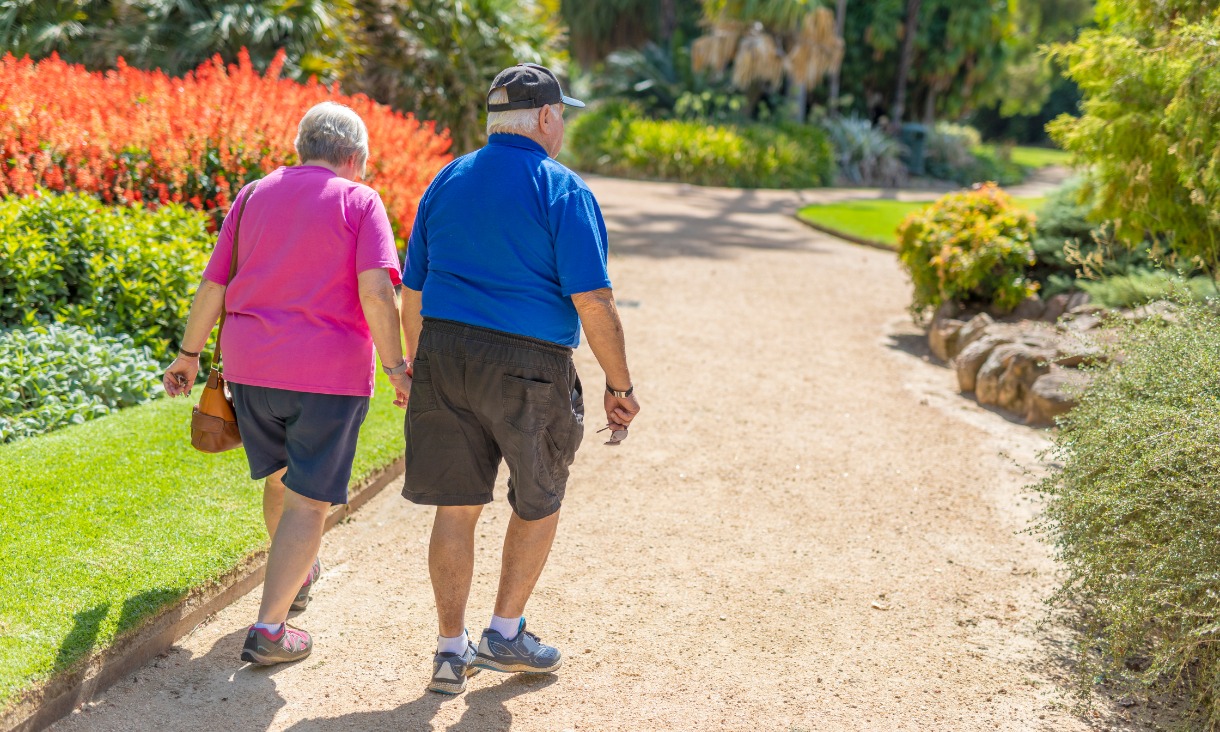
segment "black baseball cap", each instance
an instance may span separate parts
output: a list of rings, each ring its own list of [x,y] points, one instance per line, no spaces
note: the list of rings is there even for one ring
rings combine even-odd
[[[488,93],[502,87],[507,90],[508,102],[495,104],[487,103],[488,112],[499,112],[524,109],[539,108],[547,105],[560,103],[577,108],[586,107],[583,102],[563,94],[558,79],[552,71],[541,65],[530,63],[524,63],[503,70],[496,76]]]

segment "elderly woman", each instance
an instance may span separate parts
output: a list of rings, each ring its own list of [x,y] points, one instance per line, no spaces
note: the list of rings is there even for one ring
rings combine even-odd
[[[399,284],[399,262],[388,217],[377,192],[358,182],[364,172],[368,154],[368,131],[357,113],[344,106],[326,101],[310,109],[300,121],[295,144],[301,165],[280,168],[240,192],[222,226],[192,306],[179,355],[165,373],[164,386],[170,397],[189,393],[200,366],[198,357],[223,309],[227,316],[222,338],[224,376],[229,383],[252,479],[264,479],[264,518],[272,540],[258,620],[249,629],[240,658],[260,665],[305,659],[313,648],[309,633],[285,624],[290,609],[303,609],[320,568],[316,560],[325,519],[332,504],[345,504],[357,439],[374,387],[374,346],[399,395],[395,403],[403,407],[410,384],[400,338],[395,286]],[[238,246],[236,273],[230,282],[232,247]],[[233,240],[240,216],[239,242]]]

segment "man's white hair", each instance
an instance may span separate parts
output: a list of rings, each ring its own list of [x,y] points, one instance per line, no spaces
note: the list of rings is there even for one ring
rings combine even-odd
[[[355,155],[357,165],[362,174],[369,154],[367,126],[355,111],[344,105],[327,101],[318,104],[308,110],[298,125],[298,132],[294,144],[301,162],[312,160],[324,160],[336,166],[343,166]]]
[[[538,120],[539,109],[535,108],[496,112],[489,112],[487,118],[487,134],[504,133],[526,135],[531,135],[539,131]],[[488,102],[492,104],[504,103],[508,101],[507,88],[499,87],[489,93]],[[562,104],[551,105],[553,114],[562,114]]]

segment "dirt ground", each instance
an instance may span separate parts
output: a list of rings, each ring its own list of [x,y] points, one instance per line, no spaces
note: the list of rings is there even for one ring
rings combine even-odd
[[[555,676],[511,677],[484,672],[456,699],[424,692],[436,631],[425,557],[431,510],[407,504],[394,485],[323,541],[324,574],[311,607],[294,621],[314,634],[316,651],[302,664],[252,669],[237,658],[245,626],[255,618],[256,591],[195,630],[171,652],[56,726],[56,730],[658,730],[1069,730],[1121,728],[1118,709],[1085,719],[1070,712],[1063,682],[1062,640],[1037,628],[1055,571],[1047,549],[1023,532],[1035,510],[1022,473],[1046,442],[1043,434],[1012,423],[955,394],[952,372],[928,362],[923,341],[905,313],[909,287],[892,254],[848,245],[813,232],[790,218],[800,194],[748,192],[592,179],[612,235],[612,269],[643,413],[622,447],[605,447],[594,435],[596,412],[575,465],[554,552],[527,611],[531,629],[565,653],[565,665]],[[508,510],[502,476],[496,502],[483,513],[469,627],[477,636],[490,613]],[[587,349],[578,351],[578,366],[592,395],[603,379]]]

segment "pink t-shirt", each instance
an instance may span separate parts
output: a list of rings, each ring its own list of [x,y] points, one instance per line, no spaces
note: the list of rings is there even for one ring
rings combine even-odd
[[[237,270],[231,285],[228,280],[235,221],[249,187],[243,188],[223,223],[204,278],[226,286],[226,319],[222,339],[222,368],[226,379],[241,384],[324,394],[372,396],[374,380],[374,347],[359,298],[357,274],[370,269],[386,269],[397,286],[400,265],[388,216],[379,195],[370,187],[344,179],[326,168],[313,166],[279,167],[259,182],[242,216]]]

